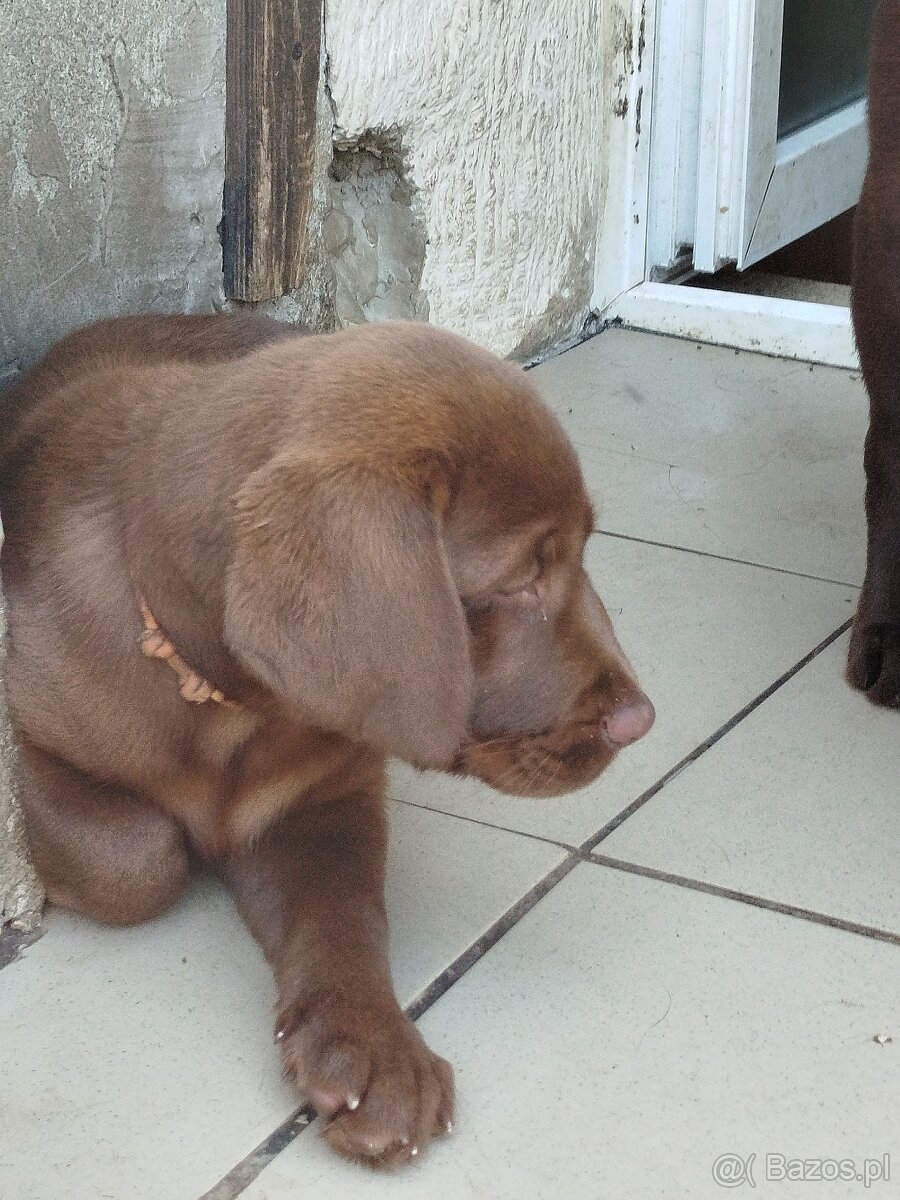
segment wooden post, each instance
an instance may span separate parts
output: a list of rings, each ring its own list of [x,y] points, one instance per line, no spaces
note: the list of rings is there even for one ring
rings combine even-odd
[[[322,0],[227,0],[225,175],[222,234],[225,295],[248,302],[275,298],[300,285],[306,254],[306,228],[311,201],[323,17]]]

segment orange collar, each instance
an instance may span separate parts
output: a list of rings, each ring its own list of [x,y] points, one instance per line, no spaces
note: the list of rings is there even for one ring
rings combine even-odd
[[[143,597],[137,596],[144,627],[139,639],[141,651],[147,657],[162,660],[178,677],[180,695],[189,703],[202,704],[209,701],[231,707],[239,707],[226,698],[222,692],[193,670],[179,654],[159,626]]]

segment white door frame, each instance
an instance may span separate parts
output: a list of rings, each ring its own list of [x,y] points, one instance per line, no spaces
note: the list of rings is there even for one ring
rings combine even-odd
[[[696,233],[693,263],[698,270],[712,272],[730,261],[744,269],[848,209],[859,195],[867,157],[865,101],[859,101],[780,140],[777,135],[784,0],[710,0],[705,9]]]
[[[601,35],[603,42],[602,118],[600,128],[600,195],[592,309],[601,312],[628,290],[641,284],[645,277],[648,204],[650,117],[653,100],[653,50],[655,43],[655,0],[601,0]]]
[[[705,177],[698,174],[693,239],[695,265],[699,254],[708,256],[700,262],[718,265],[729,256],[723,248],[729,244],[741,250],[741,265],[748,265],[769,251],[760,249],[779,208],[789,234],[783,241],[799,236],[803,204],[820,203],[813,226],[850,207],[854,200],[855,170],[861,180],[867,150],[859,130],[864,127],[865,101],[777,142],[778,71],[783,0],[601,0],[605,71],[599,235],[592,306],[606,321],[852,369],[858,366],[848,308],[687,287],[653,281],[651,271],[657,265],[678,261],[679,242],[690,236],[690,155],[710,156],[703,160],[711,168]],[[833,182],[840,164],[846,185],[831,189],[832,211],[821,217],[821,203],[804,193],[802,161],[810,162],[811,138],[816,154],[829,156]],[[757,101],[752,111],[744,104],[745,119],[736,125],[732,116],[753,72],[765,34],[775,64],[774,82],[769,90],[757,88]],[[682,118],[693,101],[701,105],[716,97],[715,120],[700,123],[696,148]],[[718,45],[719,57],[705,55],[702,72],[684,51],[700,19],[703,23],[704,49]],[[700,211],[713,186],[719,202],[706,208],[707,220],[701,223]],[[750,53],[740,54],[738,33],[742,23]],[[777,45],[772,40],[771,13],[778,9]],[[746,177],[749,184],[734,203],[736,181]],[[668,58],[669,72],[656,70],[664,54]],[[787,219],[791,205],[797,205],[796,219]],[[764,122],[771,135],[757,136]],[[755,37],[747,40],[748,21]]]
[[[695,240],[702,59],[700,32],[703,27],[705,0],[657,0],[656,38],[649,154],[649,192],[653,197],[653,212],[647,216],[647,259],[652,277],[654,269],[665,274],[682,261],[684,247],[693,247]],[[688,265],[692,265],[692,256],[688,256]]]

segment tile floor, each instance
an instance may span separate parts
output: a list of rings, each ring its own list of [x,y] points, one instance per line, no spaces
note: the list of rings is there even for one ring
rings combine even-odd
[[[262,960],[219,887],[202,881],[168,917],[138,930],[114,931],[51,912],[43,936],[0,972],[0,1200],[270,1200],[380,1197],[586,1200],[715,1197],[732,1190],[766,1197],[898,1195],[900,1135],[895,1109],[900,1069],[900,748],[896,714],[875,711],[841,682],[846,633],[863,567],[861,444],[867,412],[861,381],[851,374],[613,329],[536,370],[535,378],[575,440],[603,516],[590,548],[591,568],[660,716],[652,733],[593,786],[560,801],[512,801],[478,785],[396,768],[392,775],[393,847],[389,886],[396,984],[434,1047],[456,1064],[460,1110],[456,1131],[400,1174],[383,1178],[333,1159],[280,1079],[270,1031],[271,984]],[[809,1181],[782,1180],[794,1159]]]

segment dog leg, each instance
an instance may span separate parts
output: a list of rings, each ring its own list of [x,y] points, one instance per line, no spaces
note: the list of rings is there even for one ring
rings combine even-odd
[[[382,797],[358,794],[346,799],[288,814],[253,847],[230,857],[222,866],[244,917],[274,967],[278,991],[277,1037],[285,1067],[327,1122],[324,1133],[333,1148],[344,1156],[375,1166],[392,1166],[415,1155],[434,1136],[449,1130],[453,1112],[452,1068],[428,1049],[414,1025],[404,1016],[395,997],[389,971],[387,926],[383,896],[386,824]]]
[[[857,211],[853,307],[857,341],[870,401],[870,421],[865,450],[867,537],[867,568],[849,649],[847,676],[850,683],[864,692],[876,704],[900,707],[900,176],[895,182],[874,176],[869,178]]]
[[[160,809],[130,793],[95,780],[25,741],[19,746],[22,808],[33,861],[51,902],[113,925],[131,925],[153,918],[168,909],[181,894],[187,878],[188,860],[183,837],[175,821]]]

